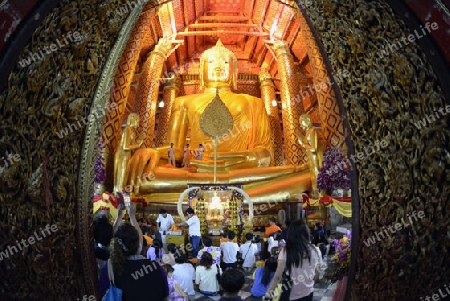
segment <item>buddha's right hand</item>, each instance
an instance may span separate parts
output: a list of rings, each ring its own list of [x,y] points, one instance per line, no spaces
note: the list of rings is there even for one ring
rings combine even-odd
[[[130,185],[136,194],[139,194],[139,188],[143,179],[154,177],[154,171],[156,167],[159,164],[160,156],[159,150],[154,148],[142,148],[137,150],[131,158],[129,168],[129,173]]]

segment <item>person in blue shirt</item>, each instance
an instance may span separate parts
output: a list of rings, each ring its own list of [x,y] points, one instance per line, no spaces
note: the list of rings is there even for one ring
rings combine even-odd
[[[272,256],[266,261],[264,269],[261,267],[256,269],[254,279],[254,283],[252,289],[251,287],[251,292],[254,297],[260,297],[264,296],[275,273],[277,266],[277,258]]]

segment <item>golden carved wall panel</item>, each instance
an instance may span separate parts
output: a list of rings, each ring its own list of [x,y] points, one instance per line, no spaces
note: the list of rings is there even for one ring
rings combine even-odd
[[[0,157],[7,154],[17,155],[11,166],[0,171],[0,249],[12,252],[0,264],[1,300],[75,300],[84,296],[88,290],[93,295],[96,285],[92,238],[88,235],[92,220],[92,205],[90,198],[80,199],[76,189],[80,180],[78,172],[81,165],[79,161],[87,126],[93,124],[101,126],[106,102],[111,91],[110,86],[106,84],[94,92],[96,82],[125,19],[115,15],[115,9],[124,5],[125,1],[102,2],[82,0],[77,2],[63,0],[39,25],[25,47],[16,66],[9,76],[8,89],[0,94]],[[24,65],[18,63],[34,54],[40,54],[38,59]],[[99,101],[97,107],[90,107],[94,94]],[[19,246],[16,240],[28,241],[28,246]],[[86,178],[93,175],[93,170],[85,169]],[[90,184],[84,189],[92,189],[92,178]],[[45,232],[46,225],[54,227]]]
[[[151,23],[152,19],[155,19],[155,9],[147,9],[141,15],[128,41],[125,49],[118,66],[114,80],[113,89],[109,102],[116,105],[106,112],[105,119],[102,130],[102,138],[105,144],[105,161],[107,170],[107,174],[113,174],[113,159],[116,147],[120,139],[123,121],[130,112],[130,103],[128,102],[131,83],[133,81],[142,48],[146,46],[146,42],[152,41],[151,34],[148,28]],[[112,185],[113,179],[108,179],[107,184]]]
[[[359,249],[355,257],[357,261],[355,282],[352,287],[352,300],[363,300],[369,296],[371,300],[418,300],[420,296],[429,296],[450,282],[450,242],[444,229],[448,229],[450,211],[448,197],[450,192],[449,165],[450,135],[448,115],[432,119],[434,112],[445,107],[446,103],[433,70],[422,51],[415,42],[399,48],[397,42],[411,33],[384,1],[316,1],[306,9],[329,56],[333,71],[349,70],[349,76],[338,80],[352,133],[352,140],[357,154],[384,140],[388,146],[358,161],[360,206],[360,232]],[[409,225],[379,241],[375,237],[375,244],[368,246],[363,242],[397,223],[401,223],[404,219]],[[315,77],[320,60],[318,50],[308,50]],[[423,210],[424,218],[408,223],[408,215]],[[417,128],[415,124],[427,117],[431,122]],[[319,95],[319,104],[328,104],[329,100]],[[327,112],[337,112],[331,105],[325,105]],[[321,67],[319,75],[326,71]],[[327,125],[332,120],[326,118]]]
[[[169,144],[167,140],[167,136],[169,131],[169,126],[168,126],[171,116],[172,108],[175,98],[179,95],[181,81],[179,77],[175,79],[167,81],[164,85],[163,92],[163,97],[164,107],[160,109],[159,118],[157,133],[155,136],[155,146],[158,147]]]
[[[140,133],[143,140],[142,147],[153,147],[154,134],[155,128],[155,122],[156,106],[158,99],[160,80],[164,64],[167,58],[167,54],[172,49],[172,44],[168,38],[161,38],[148,58],[145,62],[143,67],[136,98],[137,98],[133,112],[138,114],[140,118],[139,124],[137,132]]]
[[[301,35],[304,39],[311,67],[313,71],[313,83],[308,90],[306,95],[311,95],[315,94],[318,100],[322,126],[322,132],[327,145],[332,145],[330,143],[342,145],[344,140],[344,133],[342,125],[342,122],[332,85],[333,81],[328,73],[325,66],[323,57],[309,27],[301,14],[297,15],[301,30]]]
[[[278,68],[278,76],[282,79],[280,82],[280,95],[282,103],[283,136],[284,138],[284,150],[286,161],[288,165],[299,165],[304,163],[305,154],[305,150],[299,145],[298,140],[297,133],[300,128],[299,117],[304,113],[304,109],[301,100],[300,102],[298,74],[297,73],[298,69],[294,64],[294,59],[292,55],[288,44],[284,41],[278,41],[274,43],[273,48],[276,56]]]

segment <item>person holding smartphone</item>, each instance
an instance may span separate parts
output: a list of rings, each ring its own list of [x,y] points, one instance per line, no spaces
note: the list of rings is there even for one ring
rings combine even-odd
[[[166,234],[175,223],[171,214],[168,214],[166,209],[160,209],[159,214],[159,215],[156,221],[158,226],[158,230],[160,233],[163,246],[163,249],[166,249]]]

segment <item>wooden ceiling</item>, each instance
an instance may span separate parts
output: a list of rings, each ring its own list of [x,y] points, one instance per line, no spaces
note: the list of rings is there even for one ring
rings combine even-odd
[[[171,71],[177,68],[181,69],[189,63],[190,68],[198,63],[198,58],[203,51],[215,45],[216,41],[220,38],[223,44],[235,53],[238,58],[238,68],[240,73],[253,74],[258,74],[263,62],[267,62],[271,67],[271,71],[275,76],[276,70],[275,61],[270,45],[276,40],[286,40],[290,45],[296,61],[304,63],[307,58],[298,23],[294,18],[295,10],[288,5],[276,0],[173,0],[162,6],[159,10],[159,36],[172,37],[175,41],[174,45],[176,49],[169,57],[166,63],[166,71]],[[182,70],[181,73],[188,74],[197,74],[197,67],[190,70]]]

